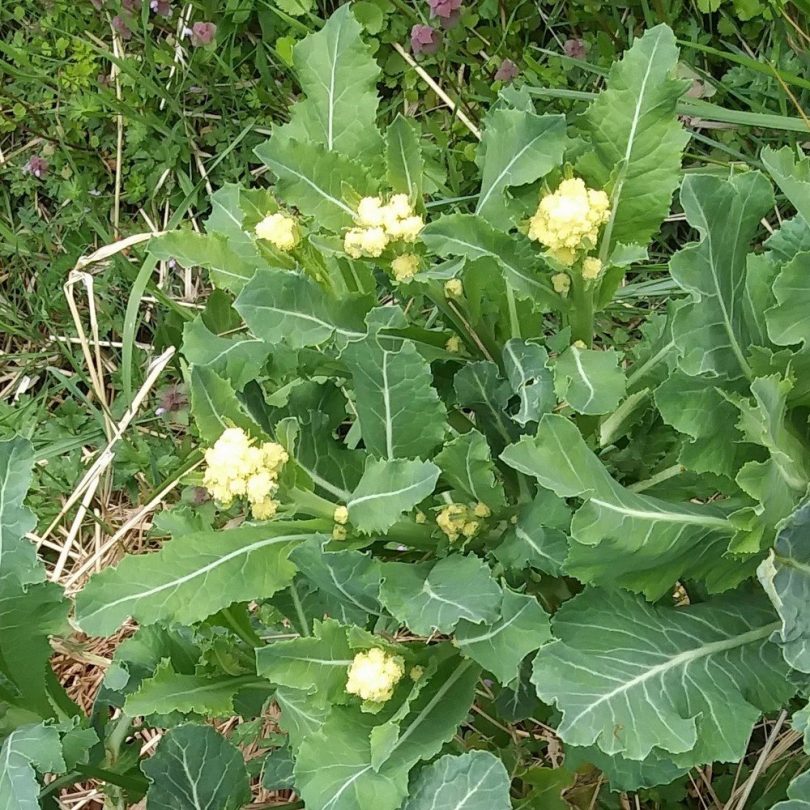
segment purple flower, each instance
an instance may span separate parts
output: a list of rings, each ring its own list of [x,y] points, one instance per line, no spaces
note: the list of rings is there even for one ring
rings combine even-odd
[[[207,46],[213,41],[216,33],[217,27],[213,22],[197,22],[193,24],[191,31],[191,44],[196,47]]]
[[[564,42],[563,49],[566,56],[574,59],[583,60],[588,52],[585,44],[581,39],[569,39]]]
[[[516,64],[512,60],[505,58],[498,69],[494,77],[496,81],[510,82],[516,78],[519,74],[519,70]]]
[[[141,4],[141,0],[122,0],[122,8],[127,12],[133,14],[138,12],[140,8]]]
[[[458,12],[461,6],[461,0],[428,0],[428,4],[431,10],[431,17],[439,17],[448,20],[454,16],[454,12]]]
[[[412,50],[415,55],[424,54],[435,54],[440,46],[441,40],[441,33],[430,26],[417,24],[412,27],[410,36]]]
[[[110,21],[113,28],[123,40],[130,40],[132,33],[124,17],[117,15]]]
[[[151,0],[150,5],[151,10],[158,15],[167,18],[171,17],[172,12],[170,0]]]
[[[24,170],[38,179],[43,179],[47,174],[49,166],[47,159],[41,156],[32,156],[29,160],[24,168]]]

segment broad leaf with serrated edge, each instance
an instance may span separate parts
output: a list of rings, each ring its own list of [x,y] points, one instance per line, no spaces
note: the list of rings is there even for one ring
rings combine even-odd
[[[323,343],[336,334],[344,339],[356,339],[362,336],[362,312],[354,311],[350,301],[347,305],[330,298],[326,292],[309,278],[297,272],[277,270],[264,270],[257,274],[236,299],[234,306],[255,335],[270,344],[284,341],[294,348],[317,345]]]
[[[397,350],[383,347],[377,335],[371,333],[362,340],[350,343],[341,356],[352,375],[356,399],[355,403],[363,441],[367,450],[376,457],[389,459],[426,458],[444,438],[446,413],[445,408],[433,386],[433,378],[429,364],[421,357],[412,341],[404,340]]]
[[[482,173],[481,186],[475,212],[495,227],[504,230],[509,230],[513,223],[509,213],[505,192],[508,187],[524,185],[536,181],[560,165],[568,142],[565,117],[561,115],[539,115],[523,110],[500,108],[491,113],[487,118],[476,161]]]
[[[473,702],[480,671],[473,662],[454,656],[442,662],[426,684],[422,685],[415,698],[407,706],[407,714],[403,717],[395,716],[375,727],[370,736],[372,765],[376,771],[393,766],[409,769],[420,760],[429,759],[439,752],[444,743],[450,741],[467,715]]]
[[[626,382],[624,374],[619,365],[619,357],[614,350],[599,350],[583,349],[573,344],[559,356],[554,366],[555,391],[560,398],[565,400],[578,413],[594,415],[609,413],[617,407],[625,392]]]
[[[277,521],[260,525],[246,526],[226,531],[207,531],[176,538],[165,544],[161,550],[150,554],[127,556],[116,567],[106,569],[93,577],[77,597],[77,620],[83,630],[92,635],[109,635],[129,616],[144,624],[159,622],[189,623],[200,620],[233,603],[268,597],[290,584],[296,569],[288,558],[292,548],[315,535],[302,523]]]
[[[505,589],[503,595],[501,616],[492,624],[474,625],[462,619],[456,627],[456,642],[461,651],[495,676],[499,683],[505,686],[511,684],[518,676],[521,662],[529,653],[533,652],[551,638],[548,615],[534,596],[521,594]]]
[[[805,501],[790,517],[781,528],[769,557],[760,564],[757,573],[760,581],[770,598],[781,620],[781,625],[774,634],[774,640],[780,644],[785,658],[790,666],[803,672],[810,672],[810,501]]]
[[[568,541],[567,534],[570,530],[571,512],[566,503],[548,490],[540,489],[532,502],[522,506],[517,516],[517,522],[507,533],[503,541],[494,551],[496,558],[507,568],[519,570],[528,566],[555,576],[561,576],[568,551]]]
[[[346,186],[361,195],[374,192],[375,186],[362,166],[346,157],[326,150],[325,146],[307,141],[291,140],[275,136],[255,149],[257,155],[277,177],[275,191],[279,199],[316,221],[320,227],[326,230],[336,232],[352,225],[354,212],[344,198]]]
[[[237,396],[231,384],[209,368],[204,366],[192,366],[190,372],[191,409],[201,438],[208,443],[214,443],[229,427],[239,427],[253,437],[262,436],[262,431]]]
[[[667,25],[659,25],[648,30],[611,69],[605,90],[590,104],[581,121],[592,149],[581,158],[576,166],[593,188],[609,188],[612,215],[603,235],[608,247],[618,242],[646,244],[668,213],[673,194],[681,178],[681,158],[689,137],[676,116],[676,106],[687,85],[673,77],[679,56],[673,31]]]
[[[186,713],[193,712],[203,715],[229,717],[234,714],[233,699],[239,691],[248,687],[260,687],[263,683],[253,675],[236,676],[226,675],[183,674],[175,672],[169,660],[164,660],[152,676],[141,681],[138,690],[128,695],[124,707],[127,714],[132,717],[156,714],[168,714],[175,711]]]
[[[186,323],[183,330],[183,342],[182,351],[189,363],[199,367],[207,367],[229,382],[235,390],[241,391],[247,383],[256,379],[272,348],[262,341],[248,334],[243,334],[232,339],[215,335],[206,327],[201,318],[197,317],[192,321]]]
[[[540,484],[562,498],[580,497],[584,502],[572,521],[570,554],[565,563],[566,572],[588,583],[616,585],[644,593],[651,600],[663,595],[680,579],[701,579],[712,590],[727,590],[750,575],[754,565],[723,557],[736,530],[723,512],[715,506],[674,503],[634,493],[615,481],[599,459],[591,452],[574,423],[559,415],[546,415],[540,422],[536,436],[524,438],[504,451],[501,457],[507,464],[537,479]]]
[[[771,176],[807,225],[810,225],[810,157],[797,158],[796,151],[789,146],[785,146],[777,151],[767,146],[761,152],[760,159]]]
[[[36,517],[23,503],[32,479],[32,470],[34,461],[32,444],[27,440],[19,437],[0,442],[0,580],[10,576],[23,584],[44,579],[44,570],[37,566],[35,546],[24,536],[36,526]]]
[[[443,478],[452,486],[492,509],[497,510],[505,505],[505,498],[502,484],[497,480],[489,446],[485,438],[479,431],[473,429],[449,441],[435,457],[435,462],[441,469]]]
[[[9,810],[39,810],[40,806],[39,798],[40,786],[36,778],[35,768],[42,773],[59,773],[65,770],[58,730],[54,727],[42,725],[24,725],[15,729],[6,737],[0,750],[0,806]]]
[[[801,252],[783,266],[773,284],[773,293],[777,303],[765,312],[768,334],[771,340],[782,347],[801,343],[805,352],[810,346],[810,327],[807,316],[807,302],[810,298],[810,274],[807,269],[810,264],[810,252]],[[810,225],[806,226],[810,230]]]
[[[559,297],[553,290],[543,271],[545,269],[541,258],[524,236],[512,235],[496,230],[481,216],[457,213],[443,216],[429,223],[421,233],[422,240],[429,250],[441,257],[460,256],[472,261],[486,256],[496,261],[503,272],[505,280],[519,296],[530,299],[539,305],[549,307],[558,305]]]
[[[563,714],[557,732],[565,743],[581,746],[597,745],[605,753],[640,761],[653,752],[683,766],[718,761],[736,761],[744,755],[752,729],[762,712],[777,708],[791,697],[796,688],[788,681],[788,668],[777,646],[768,639],[779,625],[767,600],[749,592],[683,608],[655,607],[625,592],[588,589],[563,605],[551,623],[556,640],[541,648],[534,663],[533,682],[542,701],[555,704]]]
[[[216,808],[220,810],[237,810],[250,801],[251,795],[249,778],[241,752],[212,727],[186,724],[171,729],[163,735],[153,755],[142,762],[141,768],[151,783],[147,793],[148,810],[177,810],[181,808]]]
[[[291,746],[295,751],[305,738],[321,729],[329,715],[331,706],[317,704],[312,700],[311,695],[305,690],[286,687],[277,687],[275,695],[275,701],[281,712],[279,720],[279,727],[289,735]]]
[[[513,393],[519,398],[519,408],[512,418],[524,427],[528,422],[537,421],[543,414],[552,410],[556,405],[552,372],[547,366],[548,354],[545,348],[535,343],[518,339],[511,339],[504,344],[503,359],[505,371]]]
[[[393,525],[404,512],[408,511],[433,492],[441,470],[431,462],[403,459],[379,459],[369,458],[359,484],[347,502],[350,523],[361,532],[366,534],[385,531]]]
[[[746,357],[752,343],[751,334],[761,332],[762,302],[752,302],[746,294],[746,268],[745,253],[759,226],[760,220],[773,205],[773,194],[767,179],[759,172],[749,172],[726,179],[708,175],[687,175],[681,188],[681,199],[688,222],[702,234],[700,243],[682,248],[670,261],[670,274],[680,287],[691,294],[691,301],[679,309],[673,320],[673,336],[680,355],[679,366],[689,376],[704,374],[732,380],[752,374]]]
[[[153,238],[149,243],[149,252],[156,258],[167,261],[172,259],[185,268],[201,267],[209,270],[212,282],[216,286],[237,293],[254,274],[259,267],[266,267],[268,263],[257,254],[251,258],[247,258],[232,247],[228,239],[218,234],[201,234],[186,230],[177,230]]]
[[[372,729],[379,721],[374,715],[362,714],[355,709],[336,707],[321,728],[304,739],[299,748],[294,771],[295,781],[306,806],[320,810],[355,810],[372,807],[376,810],[398,810],[408,791],[408,770],[395,763],[376,769],[372,766],[369,736]]]
[[[315,703],[334,702],[345,692],[348,670],[355,655],[348,643],[346,628],[331,619],[321,622],[315,620],[313,635],[274,642],[256,650],[257,673],[275,684],[304,690],[311,693],[310,700]]]
[[[276,141],[293,139],[301,143],[322,144],[327,151],[359,158],[369,155],[375,156],[381,149],[381,140],[376,124],[378,100],[375,83],[381,71],[361,38],[362,28],[353,15],[351,6],[347,5],[334,12],[319,31],[310,34],[296,45],[293,52],[295,70],[306,98],[293,105],[289,123],[277,128],[271,138],[271,145]]]
[[[471,751],[459,756],[447,754],[422,769],[414,780],[410,795],[402,810],[507,810],[511,807],[509,791],[511,780],[501,760],[487,751]]]
[[[427,636],[436,631],[450,633],[461,618],[475,624],[494,621],[499,615],[502,593],[485,563],[473,555],[452,554],[435,563],[386,563],[382,565],[383,581],[380,593],[381,601],[394,616],[416,634]]]

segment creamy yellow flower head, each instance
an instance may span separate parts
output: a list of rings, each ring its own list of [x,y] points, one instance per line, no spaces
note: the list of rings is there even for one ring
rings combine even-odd
[[[551,280],[554,291],[563,296],[567,295],[571,286],[571,278],[565,273],[559,273],[552,275]]]
[[[380,197],[363,197],[358,205],[356,220],[359,225],[363,227],[379,227],[383,225],[385,213]]]
[[[344,505],[340,505],[335,508],[333,515],[333,519],[336,524],[344,525],[348,522],[349,516],[348,508]]]
[[[336,523],[333,527],[332,534],[331,536],[333,540],[340,541],[347,539],[348,533],[346,526]]]
[[[474,515],[479,518],[487,518],[491,516],[491,509],[487,505],[482,502],[478,502],[475,506],[473,510]]]
[[[586,257],[582,263],[582,277],[587,280],[594,280],[599,277],[603,268],[601,260],[595,257]]]
[[[436,518],[436,522],[439,527],[447,536],[452,543],[462,536],[469,538],[473,537],[480,527],[480,521],[474,519],[475,513],[466,504],[451,503],[441,509]]]
[[[375,258],[379,257],[383,252],[388,244],[389,238],[385,231],[382,227],[372,227],[364,230],[360,238],[360,243],[361,249],[364,255]]]
[[[445,282],[444,288],[445,296],[448,298],[461,298],[463,294],[463,286],[461,280],[456,278],[452,278]]]
[[[567,267],[574,263],[578,251],[590,249],[596,245],[599,229],[610,217],[610,202],[606,193],[600,190],[588,189],[581,178],[573,178],[562,181],[556,191],[542,198],[536,212],[530,221],[528,236],[546,246],[552,256]]]
[[[257,237],[268,241],[278,249],[284,252],[289,252],[299,243],[300,237],[297,224],[294,218],[282,213],[274,213],[267,216],[255,226],[255,232]]]
[[[447,341],[445,345],[445,350],[451,353],[459,353],[461,349],[461,342],[460,338],[456,335],[452,335]]]
[[[415,275],[419,268],[420,260],[419,256],[407,253],[397,256],[392,262],[392,268],[395,280],[399,282],[404,282],[410,280]]]
[[[380,703],[387,701],[392,697],[394,689],[405,673],[404,662],[400,656],[396,656],[386,653],[382,648],[373,648],[367,651],[359,653],[355,656],[349,669],[346,689],[348,693],[358,695],[362,700]]]
[[[288,456],[284,448],[270,441],[257,447],[241,428],[231,428],[225,430],[218,440],[205,453],[206,468],[202,482],[212,496],[224,506],[228,508],[235,498],[246,497],[251,506],[252,515],[258,519],[267,519],[275,514],[279,504],[272,497],[278,489],[277,477]]]

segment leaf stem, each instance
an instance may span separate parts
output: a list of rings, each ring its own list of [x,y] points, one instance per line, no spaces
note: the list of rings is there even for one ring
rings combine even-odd
[[[521,339],[521,332],[518,317],[514,292],[510,284],[507,281],[505,284],[510,323],[510,329],[512,338],[517,339]]]
[[[569,316],[572,341],[581,340],[589,349],[592,345],[594,326],[594,312],[593,285],[588,284],[579,271],[575,271],[571,273],[572,279],[572,306]]]
[[[304,636],[311,636],[308,623],[304,609],[294,581],[289,586],[292,599],[301,628],[301,634]]]

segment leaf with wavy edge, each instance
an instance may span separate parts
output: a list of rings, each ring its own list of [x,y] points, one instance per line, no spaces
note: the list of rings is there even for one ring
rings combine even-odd
[[[554,366],[555,389],[557,396],[566,401],[578,413],[592,415],[605,414],[615,410],[625,393],[626,382],[624,374],[619,365],[619,356],[615,351],[584,349],[572,344],[558,358]]]
[[[787,789],[788,799],[773,806],[772,810],[810,810],[810,771],[805,771],[794,778],[789,785]]]
[[[15,729],[6,737],[0,750],[0,806],[9,810],[39,810],[40,806],[39,800],[40,786],[36,778],[35,768],[42,773],[60,773],[66,770],[58,731],[55,727],[40,725],[23,725]]]
[[[442,476],[450,485],[492,509],[497,510],[505,505],[505,497],[502,484],[497,479],[489,445],[484,437],[479,431],[473,429],[448,441],[436,456],[435,461],[442,470]]]
[[[540,484],[562,498],[578,497],[584,501],[572,521],[570,553],[564,565],[567,573],[589,583],[604,585],[611,584],[642,592],[651,600],[661,597],[681,578],[704,580],[711,590],[727,590],[751,574],[753,566],[723,557],[736,530],[718,507],[675,503],[634,493],[616,482],[586,444],[575,424],[563,416],[549,414],[541,419],[536,436],[525,437],[502,453],[501,458],[512,467],[537,479]]]
[[[10,576],[24,584],[41,581],[45,578],[45,570],[37,566],[35,546],[24,536],[36,526],[36,519],[32,511],[23,505],[31,482],[34,461],[33,447],[27,439],[18,437],[0,442],[0,579]]]
[[[807,316],[807,303],[810,298],[810,252],[801,252],[783,266],[773,284],[773,293],[777,303],[765,312],[768,334],[771,340],[778,345],[783,346],[801,344],[804,351],[810,349],[810,327]],[[810,231],[810,224],[805,227]]]
[[[200,620],[233,603],[271,596],[291,582],[296,570],[288,558],[293,548],[316,535],[303,523],[278,521],[261,525],[250,525],[226,531],[204,531],[173,539],[157,552],[126,557],[115,567],[94,575],[77,597],[77,622],[90,635],[110,635],[129,615],[142,624],[158,622],[189,623]]]
[[[810,157],[797,158],[796,150],[787,145],[776,151],[767,145],[762,150],[760,158],[768,172],[802,218],[810,227]]]
[[[684,608],[655,607],[625,592],[588,589],[561,606],[551,623],[556,640],[541,648],[535,660],[532,680],[542,701],[556,704],[563,716],[556,731],[566,743],[579,746],[596,745],[608,755],[619,754],[631,760],[644,760],[651,752],[683,765],[720,761],[737,761],[744,755],[751,730],[762,712],[773,710],[788,701],[796,689],[788,679],[789,670],[778,647],[768,639],[779,625],[767,600],[751,593],[728,596]]]

